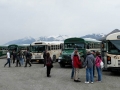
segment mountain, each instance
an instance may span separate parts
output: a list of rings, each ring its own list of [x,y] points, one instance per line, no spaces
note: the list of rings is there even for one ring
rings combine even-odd
[[[29,36],[30,37],[25,37],[21,39],[11,41],[6,43],[5,45],[16,44],[29,44],[35,41],[35,39]]]
[[[102,33],[101,34],[97,34],[93,33],[94,34],[90,34],[80,37],[81,38],[90,38],[98,40],[104,37],[106,35]]]
[[[56,36],[42,36],[36,39],[35,39],[31,37],[25,37],[21,39],[11,41],[5,44],[5,45],[16,44],[31,44],[32,42],[39,41],[62,41],[66,39],[67,38],[69,38],[69,36],[65,35],[60,35]]]
[[[60,35],[56,36],[46,36],[40,37],[37,39],[35,40],[38,41],[62,41],[66,39],[67,38],[69,38],[69,36],[65,35]]]
[[[116,29],[112,31],[103,37],[99,39],[100,41],[105,40],[107,36],[113,33],[115,33],[120,32],[120,30],[118,29]]]
[[[36,39],[35,39],[31,37],[25,37],[21,39],[11,41],[5,44],[5,45],[14,44],[30,44],[35,41],[62,41],[68,38],[70,38],[70,36],[66,35],[58,35],[54,36],[42,36]],[[106,35],[102,33],[100,34],[95,34],[95,33],[86,35],[84,36],[79,37],[81,38],[90,38],[98,40],[104,40],[106,37],[107,36],[112,33],[120,32],[120,30],[118,29],[116,29],[111,32],[107,34]]]

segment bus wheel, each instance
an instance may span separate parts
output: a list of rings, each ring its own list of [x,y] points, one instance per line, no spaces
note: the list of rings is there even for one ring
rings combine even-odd
[[[53,61],[55,64],[56,60],[56,55],[53,55]]]
[[[60,67],[63,68],[65,67],[65,64],[61,63],[60,62]]]

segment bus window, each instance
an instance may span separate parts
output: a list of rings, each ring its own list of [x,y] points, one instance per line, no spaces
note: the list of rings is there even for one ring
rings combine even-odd
[[[87,45],[87,49],[91,48],[89,46],[89,42]]]

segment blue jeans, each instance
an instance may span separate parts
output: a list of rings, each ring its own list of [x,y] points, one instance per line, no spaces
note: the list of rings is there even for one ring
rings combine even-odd
[[[7,58],[7,63],[3,66],[6,66],[8,63],[10,68],[10,58]]]
[[[88,81],[93,82],[93,67],[89,68],[86,68],[86,81],[88,82],[90,82]]]
[[[72,66],[71,78],[75,77],[74,76],[74,67]]]
[[[22,58],[20,58],[20,62],[22,66],[23,65],[24,59]]]
[[[98,75],[98,81],[101,81],[102,74],[101,67],[96,67]]]

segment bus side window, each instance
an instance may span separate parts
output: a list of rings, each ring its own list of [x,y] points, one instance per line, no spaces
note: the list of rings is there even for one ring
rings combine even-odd
[[[87,45],[87,49],[91,48],[90,47],[88,43]]]
[[[48,50],[50,50],[50,46],[48,46]]]

